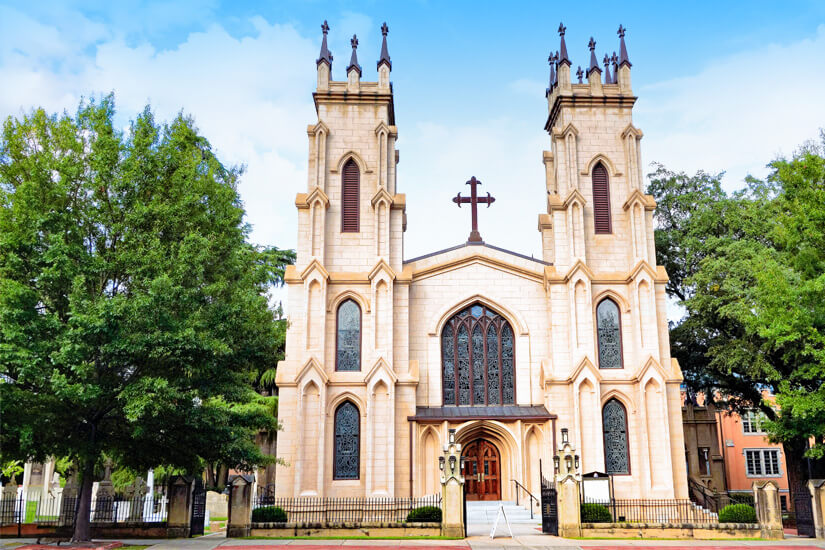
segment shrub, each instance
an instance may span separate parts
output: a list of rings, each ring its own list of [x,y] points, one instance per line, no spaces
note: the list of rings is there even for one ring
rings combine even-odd
[[[442,518],[442,512],[440,508],[433,506],[421,506],[410,511],[406,519],[407,522],[441,522]]]
[[[581,521],[585,523],[612,523],[612,516],[609,510],[606,506],[596,503],[585,503],[581,505]]]
[[[754,508],[747,504],[732,504],[724,507],[719,513],[718,518],[720,523],[756,523],[757,521],[756,514]]]
[[[254,509],[253,508],[251,521],[257,523],[283,523],[287,522],[287,514],[281,507],[273,506],[266,506]]]

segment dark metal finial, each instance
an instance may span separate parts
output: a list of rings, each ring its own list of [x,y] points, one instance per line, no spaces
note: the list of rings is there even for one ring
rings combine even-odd
[[[576,75],[578,79],[578,83],[581,84],[583,78],[584,72],[581,67],[582,66],[578,66],[578,71],[577,69]]]
[[[625,42],[625,34],[627,29],[620,25],[617,33],[620,38],[619,65],[626,65],[630,68],[632,65],[629,60]]]
[[[357,53],[358,41],[357,36],[354,34],[351,40],[352,52],[350,63],[346,70],[348,74],[352,69],[357,70],[359,76],[362,74],[361,67],[358,63],[357,57]]]
[[[588,46],[591,52],[590,61],[589,67],[587,71],[587,77],[589,78],[591,73],[595,71],[601,72],[595,53],[596,42],[593,37],[591,37]]]
[[[566,45],[565,38],[566,27],[561,22],[558,30],[560,37],[560,42],[559,55],[557,59],[558,64],[566,63],[569,67],[571,65],[568,54]]]
[[[325,19],[322,25],[321,25],[323,36],[321,48],[319,57],[316,62],[316,66],[325,61],[331,68],[331,63],[333,59],[332,55],[328,48],[327,41],[327,35],[330,29],[330,27]]]
[[[388,27],[385,21],[381,27],[382,37],[383,35],[380,57],[377,63],[377,66],[380,67],[382,63],[386,63],[389,68],[392,69],[389,53],[388,55],[387,41]]]

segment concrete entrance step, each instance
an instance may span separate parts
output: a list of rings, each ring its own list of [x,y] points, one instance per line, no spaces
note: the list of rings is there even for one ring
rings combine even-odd
[[[517,506],[514,502],[502,501],[467,501],[467,524],[490,524],[494,523],[497,517],[500,507],[504,506],[504,512],[508,520],[512,524],[530,524],[537,525],[541,523],[541,518],[538,512],[534,511],[532,519],[530,516],[530,512],[528,508],[521,506]]]

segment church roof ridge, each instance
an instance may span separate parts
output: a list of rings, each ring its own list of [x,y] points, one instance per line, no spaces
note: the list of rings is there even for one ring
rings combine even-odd
[[[488,244],[483,242],[479,243],[472,243],[466,242],[461,244],[443,249],[405,260],[401,263],[405,265],[407,264],[436,256],[442,254],[467,247],[484,247],[535,262],[540,264],[549,266],[553,265],[552,262],[548,262],[507,249]]]

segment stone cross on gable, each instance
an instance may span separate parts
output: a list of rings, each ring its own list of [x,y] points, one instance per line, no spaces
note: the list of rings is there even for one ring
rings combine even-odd
[[[451,200],[461,208],[461,204],[465,204],[469,203],[471,206],[471,212],[472,228],[468,240],[469,243],[482,243],[483,241],[478,230],[477,209],[478,203],[487,204],[488,209],[495,200],[488,191],[487,197],[478,197],[477,192],[477,186],[482,183],[473,176],[466,184],[471,186],[471,197],[462,197],[460,192]]]

